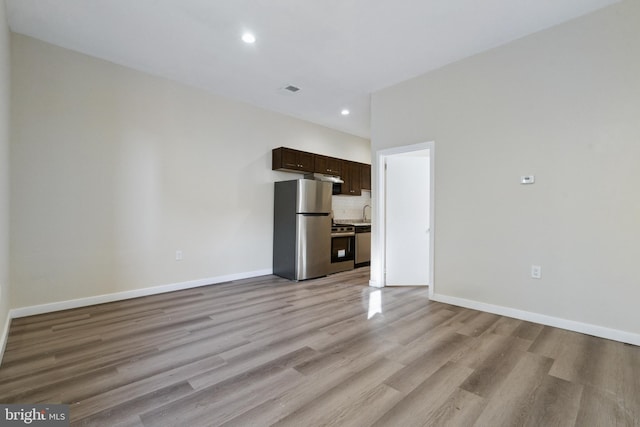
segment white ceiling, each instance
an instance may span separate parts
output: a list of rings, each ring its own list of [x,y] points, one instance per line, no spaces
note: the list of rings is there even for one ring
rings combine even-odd
[[[201,88],[222,95],[367,138],[370,131],[370,93],[436,68],[614,3],[619,0],[217,0],[6,0],[9,24],[12,31],[30,36],[70,49]],[[254,45],[244,44],[240,38],[244,30],[251,30],[258,38]],[[302,88],[296,95],[284,95],[278,90],[289,83]],[[345,117],[340,114],[342,108],[350,108],[351,114]]]

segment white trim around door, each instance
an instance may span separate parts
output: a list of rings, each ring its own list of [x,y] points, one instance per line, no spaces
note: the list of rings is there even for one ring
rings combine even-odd
[[[430,189],[429,201],[430,219],[429,254],[429,295],[432,296],[435,290],[434,273],[435,211],[434,207],[435,193],[435,142],[427,142],[376,151],[375,187],[376,189],[374,207],[372,261],[370,285],[376,287],[386,287],[386,213],[387,209],[386,202],[387,198],[385,176],[385,166],[387,157],[398,155],[408,155],[429,149],[430,179],[429,185]]]

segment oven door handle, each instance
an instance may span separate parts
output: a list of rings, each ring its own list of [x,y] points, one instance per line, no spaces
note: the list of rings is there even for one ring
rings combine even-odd
[[[331,237],[346,237],[355,236],[355,232],[347,232],[343,233],[331,233]]]

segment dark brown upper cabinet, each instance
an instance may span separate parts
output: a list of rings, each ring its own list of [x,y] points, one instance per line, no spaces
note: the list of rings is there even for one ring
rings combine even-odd
[[[342,194],[356,196],[361,194],[361,168],[360,163],[352,162],[348,161],[344,161],[343,166],[343,171],[342,178],[344,182],[342,185]]]
[[[361,189],[363,190],[367,190],[371,191],[371,165],[367,164],[360,164],[361,170]]]
[[[336,176],[342,176],[343,170],[343,166],[344,160],[316,154],[315,157],[315,164],[314,171],[317,173]]]
[[[342,178],[344,182],[341,187],[343,195],[361,195],[361,189],[371,190],[371,165],[302,151],[283,147],[272,149],[272,169],[300,173],[318,173],[329,175],[338,176]]]
[[[312,153],[282,147],[272,150],[272,170],[283,170],[297,172],[303,172],[313,173],[315,165],[315,155]]]

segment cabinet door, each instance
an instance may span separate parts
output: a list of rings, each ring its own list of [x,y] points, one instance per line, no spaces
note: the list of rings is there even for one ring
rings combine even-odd
[[[299,169],[302,171],[311,173],[314,172],[314,166],[315,156],[314,154],[300,151],[298,154]]]
[[[348,161],[344,161],[343,166],[343,170],[342,179],[344,180],[344,184],[342,186],[342,194],[351,195],[361,195],[361,171],[360,164],[358,163]]]
[[[315,162],[314,171],[318,173],[335,176],[342,176],[342,160],[326,156],[319,155],[315,154]]]
[[[299,159],[299,155],[297,151],[284,148],[282,150],[282,163],[281,168],[288,169],[299,169],[300,167]]]
[[[314,172],[314,154],[288,148],[280,147],[281,148],[274,149],[272,153],[272,170],[285,170],[297,172]]]
[[[371,190],[371,165],[365,164],[361,164],[361,189],[364,190]]]
[[[350,191],[351,195],[361,195],[361,169],[360,164],[351,162],[349,166],[350,170]]]
[[[328,161],[329,157],[321,155],[315,155],[314,166],[314,172],[318,173],[327,174],[329,169]]]
[[[331,175],[337,176],[341,176],[343,172],[343,160],[335,158],[329,157],[328,160],[328,173]]]

